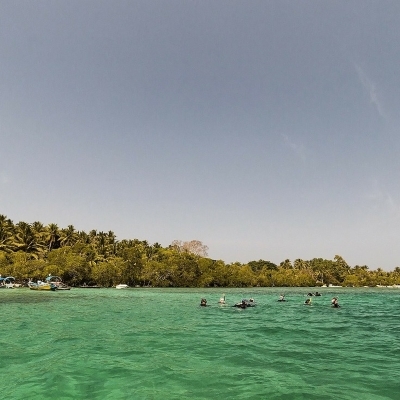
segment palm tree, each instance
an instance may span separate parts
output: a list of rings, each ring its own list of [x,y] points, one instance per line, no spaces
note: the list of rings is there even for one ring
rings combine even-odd
[[[77,241],[82,244],[86,244],[85,245],[90,243],[90,239],[88,234],[86,232],[82,231],[78,231],[77,236]]]
[[[118,243],[116,239],[116,236],[114,232],[110,230],[107,234],[107,236],[109,251],[110,253],[115,256],[117,252],[117,247]]]
[[[91,230],[89,233],[89,239],[91,244],[95,244],[97,240],[97,230]]]
[[[9,219],[4,215],[0,215],[0,250],[7,252],[11,252],[13,249],[12,242],[13,244],[13,234],[14,226],[11,220]]]
[[[41,222],[37,221],[36,221],[31,224],[31,226],[35,236],[36,240],[40,245],[43,248],[47,246],[46,241],[47,235],[47,231],[45,227]]]
[[[77,233],[73,225],[68,225],[67,229],[62,229],[60,232],[60,244],[62,247],[66,246],[70,246],[74,245],[77,241],[78,237]]]
[[[150,245],[146,246],[145,251],[146,249],[146,255],[148,260],[152,260],[155,255],[157,255],[162,247],[158,242],[157,242],[152,245]]]
[[[38,258],[40,253],[44,250],[44,246],[39,243],[36,239],[35,233],[30,224],[20,221],[22,222],[17,223],[14,238],[14,246],[17,251],[22,251],[31,254],[34,258]]]
[[[339,255],[335,255],[334,260],[332,264],[332,272],[334,276],[337,280],[338,282],[342,282],[349,273],[350,272],[350,268],[346,261]]]
[[[57,224],[52,223],[48,225],[47,225],[46,229],[47,231],[46,240],[48,244],[48,249],[49,251],[60,247],[60,240],[59,242],[60,237],[60,233]]]
[[[279,266],[284,269],[292,269],[292,265],[290,260],[288,259],[284,260],[286,261],[281,262]]]
[[[105,258],[107,257],[108,253],[108,241],[107,234],[101,231],[101,232],[98,233],[97,238],[96,244],[97,246],[97,252]]]

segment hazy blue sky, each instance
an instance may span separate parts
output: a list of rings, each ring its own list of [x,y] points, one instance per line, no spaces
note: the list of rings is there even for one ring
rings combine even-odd
[[[61,228],[71,224],[78,230],[113,230],[119,239],[136,238],[166,246],[174,240],[200,240],[209,247],[210,258],[245,262],[261,258],[277,263],[287,259],[342,256],[352,267],[356,264],[391,270],[400,265],[400,148],[399,122],[400,98],[400,1],[323,1],[256,1],[214,0],[204,1],[100,0],[36,1],[0,0],[0,212],[14,221],[57,223]]]

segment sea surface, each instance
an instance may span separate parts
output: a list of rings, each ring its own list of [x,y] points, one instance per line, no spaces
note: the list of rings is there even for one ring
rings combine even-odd
[[[400,289],[391,288],[260,288],[238,289],[174,289],[134,288],[125,290],[109,289],[73,289],[69,291],[41,292],[20,288],[0,291],[0,399],[7,399],[251,399],[333,399],[400,400]],[[257,307],[243,309],[232,307],[234,303],[253,297]],[[308,294],[317,290],[323,295],[312,299],[312,306],[303,305]],[[337,309],[330,307],[332,296],[337,296],[341,307]],[[288,302],[277,302],[280,293],[285,293]],[[207,298],[209,306],[199,307],[201,297]],[[219,305],[218,301],[224,293],[228,305]]]

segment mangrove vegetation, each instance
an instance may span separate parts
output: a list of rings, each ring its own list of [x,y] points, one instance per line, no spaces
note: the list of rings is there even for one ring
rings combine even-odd
[[[63,229],[53,223],[46,226],[40,222],[27,223],[23,222],[14,223],[4,215],[0,215],[0,275],[5,276],[14,276],[19,282],[26,282],[30,279],[42,279],[50,274],[60,276],[64,282],[72,286],[88,285],[113,286],[122,282],[132,286],[173,287],[200,287],[309,286],[335,285],[348,286],[388,286],[400,283],[400,268],[396,267],[393,271],[387,272],[380,269],[370,271],[367,265],[350,267],[341,256],[337,255],[331,260],[316,258],[309,260],[296,259],[292,261],[287,259],[278,264],[264,260],[256,260],[245,263],[226,263],[222,260],[215,260],[208,257],[208,247],[198,240],[186,242],[176,240],[166,247],[157,243],[151,244],[144,240],[118,240],[113,231],[104,232],[95,230],[89,232],[77,231],[72,224]]]

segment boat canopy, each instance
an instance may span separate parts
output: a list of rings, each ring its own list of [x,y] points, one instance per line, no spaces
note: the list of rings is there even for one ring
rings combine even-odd
[[[0,276],[0,283],[3,282],[12,281],[10,280],[15,280],[15,278],[11,276],[5,277],[4,278]]]
[[[46,281],[49,282],[62,282],[62,279],[60,277],[56,276],[48,275],[50,276],[46,277]]]

